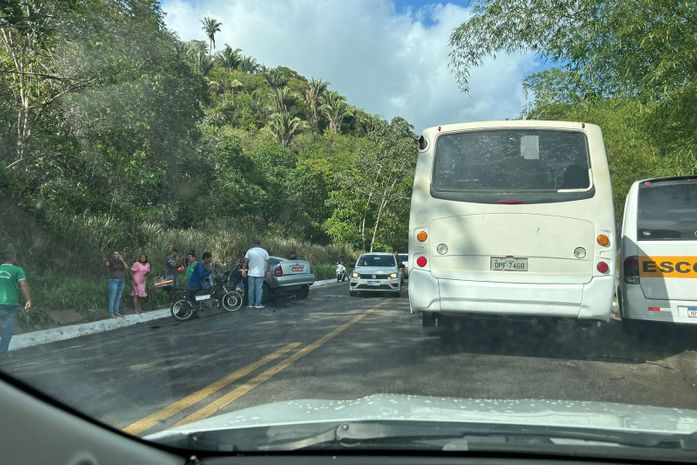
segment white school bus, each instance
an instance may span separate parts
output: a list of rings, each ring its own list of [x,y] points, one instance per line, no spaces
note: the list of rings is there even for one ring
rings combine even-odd
[[[624,329],[631,330],[633,321],[639,320],[672,323],[697,324],[697,176],[686,176],[640,180],[631,186],[626,199],[623,218],[621,251],[623,266],[619,297]]]
[[[499,315],[526,318],[531,317],[554,323],[560,318],[608,321],[615,287],[616,234],[610,178],[601,129],[595,125],[585,123],[523,120],[482,122],[446,125],[426,129],[420,139],[410,213],[409,236],[409,299],[411,311],[422,313],[424,326],[434,326],[461,316]]]

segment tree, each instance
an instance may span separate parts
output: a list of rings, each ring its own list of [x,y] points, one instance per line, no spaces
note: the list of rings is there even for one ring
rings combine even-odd
[[[220,27],[223,24],[213,18],[209,17],[204,17],[201,21],[202,25],[202,29],[206,35],[209,41],[209,55],[212,55],[212,51],[215,46],[215,34],[221,30]]]
[[[286,87],[280,88],[274,88],[270,91],[270,95],[274,103],[275,108],[277,112],[285,114],[289,112],[289,109],[297,99],[295,94]]]
[[[205,76],[210,72],[214,65],[214,62],[212,58],[207,52],[205,42],[198,40],[193,40],[185,44],[185,52],[193,67],[198,70],[201,74]]]
[[[329,122],[329,127],[332,132],[340,132],[343,119],[350,113],[349,107],[345,100],[345,97],[334,91],[327,91],[323,93],[321,98],[322,104],[320,108],[327,117]]]
[[[16,117],[14,142],[15,148],[13,160],[5,160],[7,168],[11,168],[23,163],[30,143],[43,119],[59,101],[68,95],[137,72],[137,66],[129,57],[128,47],[120,37],[127,31],[132,32],[131,38],[148,35],[134,27],[135,22],[141,25],[160,24],[159,10],[142,8],[142,17],[121,17],[119,5],[109,5],[105,7],[101,17],[84,15],[79,6],[73,2],[53,2],[37,0],[8,0],[0,10],[0,75],[9,80]],[[39,151],[31,156],[35,159],[43,154]],[[132,8],[140,7],[136,1]]]
[[[224,49],[217,53],[215,57],[215,63],[222,68],[229,72],[239,67],[242,61],[242,56],[240,55],[241,49],[238,48],[233,50],[227,43]]]
[[[697,142],[697,114],[692,110],[697,100],[697,2],[668,0],[496,0],[478,0],[473,4],[473,15],[453,32],[450,38],[452,64],[463,89],[468,89],[469,69],[482,64],[484,58],[499,52],[534,51],[573,74],[573,79],[594,95],[606,98],[639,98],[652,115],[647,130],[655,133],[659,141],[671,148],[676,140],[695,146]]]
[[[268,124],[266,128],[275,138],[278,143],[285,148],[289,146],[293,137],[301,131],[305,127],[305,123],[297,117],[291,117],[287,112],[280,113],[278,112],[271,115]]]
[[[306,104],[309,110],[310,122],[315,130],[319,130],[319,111],[321,104],[321,98],[328,86],[328,82],[318,79],[312,78],[309,82],[305,91],[304,98]]]
[[[256,61],[253,57],[244,56],[240,62],[239,69],[247,73],[254,74],[260,71],[261,67]]]
[[[287,76],[283,72],[278,69],[274,69],[269,72],[263,75],[268,85],[273,89],[280,89],[287,86],[289,80]]]
[[[412,126],[404,119],[396,117],[388,124],[383,122],[378,129],[368,135],[349,171],[338,174],[339,190],[331,194],[330,203],[335,209],[325,225],[328,234],[335,239],[354,240],[354,244],[365,250],[373,251],[381,236],[381,229],[384,225],[385,217],[400,218],[398,211],[408,207],[411,185],[416,159],[416,142]],[[406,235],[406,223],[397,227]]]

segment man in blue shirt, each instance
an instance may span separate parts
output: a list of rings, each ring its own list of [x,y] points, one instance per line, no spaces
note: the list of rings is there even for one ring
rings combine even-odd
[[[211,265],[213,258],[211,252],[204,252],[201,261],[197,262],[194,268],[190,278],[187,284],[188,289],[192,290],[205,289],[209,289],[211,285],[209,278],[211,274]]]

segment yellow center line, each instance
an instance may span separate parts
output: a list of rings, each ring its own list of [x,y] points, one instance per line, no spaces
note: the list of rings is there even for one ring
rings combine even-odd
[[[385,304],[386,301],[365,311],[314,342],[299,350],[281,362],[266,370],[254,378],[198,410],[176,424],[175,426],[179,426],[210,417],[221,409],[243,396],[262,383],[300,359],[323,345],[330,340],[348,329]]]
[[[136,435],[144,431],[169,418],[179,412],[197,403],[228,385],[251,373],[261,367],[275,360],[290,351],[302,344],[295,342],[286,345],[253,363],[233,372],[205,387],[170,404],[162,409],[155,412],[123,428],[124,432]]]

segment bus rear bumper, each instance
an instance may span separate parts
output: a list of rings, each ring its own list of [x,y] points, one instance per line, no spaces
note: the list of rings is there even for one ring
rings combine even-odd
[[[410,274],[409,287],[410,305],[412,312],[432,312],[455,315],[484,314],[514,316],[557,317],[609,321],[615,284],[613,276],[594,277],[587,284],[522,284],[469,281],[433,278],[430,272],[413,269]]]
[[[639,284],[623,284],[622,293],[622,320],[640,320],[661,322],[683,324],[697,324],[697,316],[691,318],[689,310],[697,310],[697,301],[683,300],[646,299],[642,290]]]

